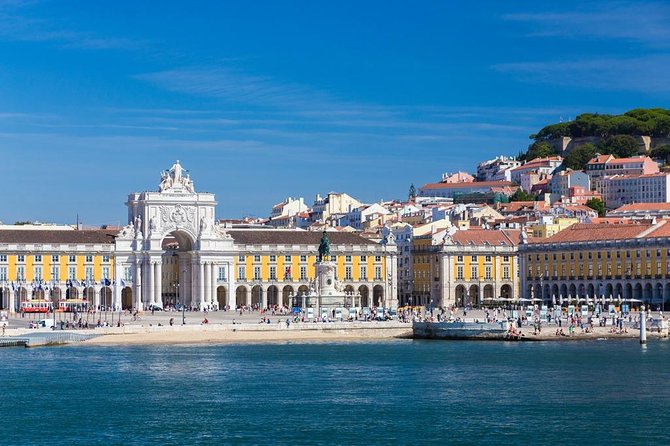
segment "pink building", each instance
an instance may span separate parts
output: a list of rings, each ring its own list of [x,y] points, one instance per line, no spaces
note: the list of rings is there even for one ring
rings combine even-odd
[[[442,183],[461,183],[474,182],[475,178],[471,175],[465,172],[460,171],[453,174],[446,173],[442,175]]]
[[[568,195],[564,201],[577,204],[585,205],[588,200],[595,198],[602,200],[602,195],[596,191],[592,191],[582,186],[573,186],[569,188]]]
[[[658,164],[650,158],[646,156],[642,156],[626,158],[616,158],[612,155],[600,155],[590,160],[586,167],[586,174],[590,177],[591,189],[600,193],[604,196],[607,195],[604,190],[603,181],[605,177],[616,175],[642,175],[653,174],[659,172]]]
[[[551,157],[534,159],[526,163],[511,170],[511,180],[517,184],[521,184],[522,177],[528,174],[534,173],[546,175],[538,178],[538,180],[552,174],[556,168],[562,164],[563,159],[559,156],[553,156]]]

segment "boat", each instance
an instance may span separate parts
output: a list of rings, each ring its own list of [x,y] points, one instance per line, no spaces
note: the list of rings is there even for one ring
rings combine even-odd
[[[413,322],[413,338],[418,339],[468,339],[497,340],[508,339],[508,323],[507,321],[493,323],[475,322]]]

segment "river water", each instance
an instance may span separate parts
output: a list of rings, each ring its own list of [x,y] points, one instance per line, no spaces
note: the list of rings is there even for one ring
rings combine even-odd
[[[96,347],[79,345],[55,348],[2,349],[0,445],[49,444],[529,444],[670,444],[670,389],[670,342],[656,341],[643,348],[634,340],[530,343],[421,341],[401,340],[381,342],[254,344],[245,345]]]

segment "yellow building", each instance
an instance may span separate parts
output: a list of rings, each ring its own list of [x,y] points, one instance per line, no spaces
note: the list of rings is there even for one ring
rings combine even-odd
[[[670,299],[670,222],[666,220],[655,221],[643,220],[614,223],[575,224],[551,237],[521,245],[520,252],[522,275],[522,290],[525,298],[536,297],[548,303],[577,298],[637,299],[649,303],[659,304]]]
[[[19,309],[19,303],[34,299],[39,302],[48,299],[57,309],[60,302],[69,299],[71,303],[89,302],[96,305],[110,306],[112,302],[111,282],[115,276],[114,261],[114,237],[117,230],[75,230],[70,227],[58,227],[54,229],[36,229],[32,226],[5,226],[0,229],[0,296],[2,300],[2,308]]]
[[[232,236],[237,252],[234,265],[235,283],[235,305],[291,306],[293,298],[313,290],[316,271],[317,252],[321,233],[296,230],[252,230],[232,229],[227,232]],[[336,263],[336,286],[350,297],[350,305],[357,307],[378,306],[397,307],[396,267],[397,255],[395,246],[385,246],[350,232],[328,232],[331,248],[331,262]]]
[[[476,306],[493,302],[499,299],[516,299],[518,295],[518,273],[517,252],[521,230],[499,230],[469,229],[467,230],[449,230],[414,238],[412,247],[414,279],[413,303],[430,306]]]
[[[45,301],[55,308],[66,304],[84,308],[133,307],[132,293],[133,271],[129,268],[119,268],[115,253],[115,241],[119,230],[76,230],[70,227],[55,229],[36,229],[32,226],[0,227],[0,308],[19,310]],[[229,281],[227,268],[218,268],[214,273],[216,299],[215,306],[292,306],[293,298],[314,289],[315,266],[321,233],[296,230],[230,229],[228,233],[233,239],[233,277]],[[383,245],[350,232],[329,232],[328,236],[331,242],[331,261],[337,265],[336,273],[337,285],[348,297],[349,305],[353,307],[382,306],[397,306],[396,264],[397,256],[395,244]],[[179,295],[179,242],[175,239],[166,239],[165,250],[161,256],[161,306],[176,305],[181,302]],[[112,295],[120,289],[118,302]],[[229,297],[230,283],[235,294]]]
[[[580,221],[576,218],[571,218],[565,217],[563,218],[558,218],[552,219],[552,221],[532,226],[532,236],[535,238],[546,238],[550,237],[574,224]]]
[[[339,305],[334,296],[345,296],[349,307],[383,306],[389,308],[397,307],[397,247],[391,235],[384,244],[347,232],[329,232],[333,265],[321,265],[326,286],[316,284],[315,262],[322,233],[298,230],[258,229],[237,229],[216,220],[216,196],[206,192],[197,192],[190,176],[177,161],[171,168],[161,173],[157,190],[131,193],[127,199],[128,217],[126,226],[112,230],[78,231],[70,227],[46,228],[30,226],[0,227],[0,295],[2,307],[14,312],[36,303],[57,307],[62,303],[76,305],[86,309],[106,307],[144,309],[181,305],[196,309],[210,309],[248,305],[267,307],[275,305],[292,305],[291,298],[316,288],[329,290],[329,305]],[[324,213],[337,201],[338,206],[348,200],[343,194],[331,195],[320,204]]]

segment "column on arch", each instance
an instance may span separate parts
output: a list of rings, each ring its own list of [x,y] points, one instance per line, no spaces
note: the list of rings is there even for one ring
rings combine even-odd
[[[134,300],[133,304],[134,308],[139,310],[141,306],[142,281],[143,279],[141,263],[140,261],[136,261],[135,266],[135,270],[133,279],[134,289],[133,300]]]
[[[113,284],[113,297],[112,306],[114,310],[121,307],[121,279],[124,278],[121,265],[117,262],[115,262],[114,267],[114,272],[112,276]]]
[[[197,282],[198,286],[197,286],[199,293],[199,301],[200,309],[204,308],[205,298],[205,291],[204,287],[205,283],[204,278],[205,270],[205,266],[204,262],[200,261],[199,264],[199,273],[197,278]]]
[[[158,258],[160,259],[155,263],[155,277],[154,281],[155,285],[155,291],[154,298],[152,304],[155,305],[163,306],[162,297],[162,258]]]
[[[210,271],[210,279],[211,285],[210,287],[211,291],[210,298],[210,302],[212,305],[217,304],[218,306],[218,280],[217,282],[218,274],[218,265],[214,262],[210,264],[211,273]]]
[[[151,261],[147,263],[148,271],[147,270],[148,281],[148,289],[146,293],[147,299],[145,299],[145,306],[153,305],[154,296],[155,290],[155,262]]]
[[[203,302],[205,306],[211,305],[211,263],[208,262],[204,263],[204,273],[202,280],[202,285],[200,285],[204,287],[204,298]],[[201,264],[201,270],[203,269],[203,264]]]

